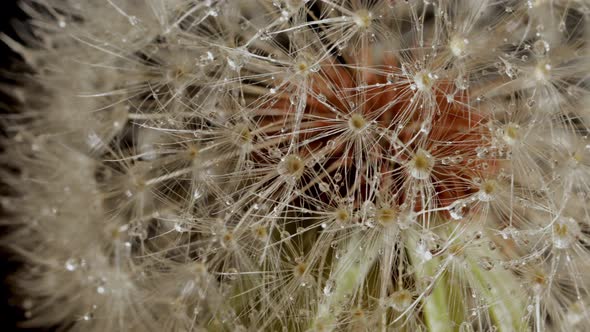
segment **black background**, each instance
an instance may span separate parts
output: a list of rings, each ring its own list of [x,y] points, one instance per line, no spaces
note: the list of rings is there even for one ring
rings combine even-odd
[[[24,319],[22,311],[17,305],[19,301],[11,292],[8,284],[6,278],[19,267],[15,257],[0,246],[0,273],[1,277],[0,292],[1,305],[0,310],[0,330],[5,332],[14,331],[40,332],[43,330],[17,329],[18,322]],[[0,30],[14,39],[18,40],[15,34],[14,25],[15,21],[24,21],[25,17],[23,12],[18,9],[18,0],[1,0],[0,9]],[[2,73],[7,71],[11,71],[12,65],[18,57],[4,44],[0,42],[0,74],[0,81],[4,83],[10,83]],[[10,98],[0,92],[0,101],[10,105]],[[0,109],[0,117],[10,111],[6,109]],[[0,228],[0,236],[2,236],[7,232],[7,228]],[[0,210],[0,218],[6,218],[4,213]],[[0,135],[5,135],[3,128]]]

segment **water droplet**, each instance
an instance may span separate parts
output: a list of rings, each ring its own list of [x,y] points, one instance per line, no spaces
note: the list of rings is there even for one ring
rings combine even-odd
[[[135,16],[128,16],[128,20],[129,22],[132,26],[136,26],[139,22],[139,19]]]
[[[241,30],[245,30],[249,27],[250,23],[247,19],[242,20],[239,24],[239,26]]]
[[[548,42],[542,39],[538,39],[533,45],[533,51],[536,56],[544,57],[549,51],[550,50],[550,46]]]
[[[283,155],[278,147],[274,147],[269,150],[269,152],[270,156],[274,158],[279,158]]]
[[[181,233],[185,232],[189,230],[186,224],[182,221],[178,221],[174,223],[174,230],[177,232]]]
[[[316,63],[317,64],[312,65],[309,69],[310,72],[316,73],[320,71],[321,67],[320,65]]]
[[[421,258],[422,262],[430,261],[433,257],[433,256],[428,247],[427,246],[426,242],[424,239],[420,239],[417,244],[416,249],[415,249],[418,256],[419,257]]]
[[[387,73],[386,79],[388,84],[393,84],[395,82],[395,78],[394,74],[390,73],[388,75]]]
[[[200,188],[196,188],[195,190],[194,188],[193,195],[193,199],[196,199],[194,200],[201,198],[203,196],[203,192]]]
[[[532,97],[527,100],[526,104],[528,108],[533,108],[535,106],[536,102],[534,98]]]
[[[518,230],[512,226],[508,226],[501,230],[500,233],[501,237],[505,240],[512,238],[516,238],[518,235]]]
[[[483,269],[487,271],[488,271],[492,270],[494,266],[494,262],[488,257],[483,257],[478,260],[478,265]]]
[[[431,131],[432,125],[431,121],[425,120],[425,121],[421,123],[420,132],[424,134],[428,134]]]
[[[246,160],[245,162],[244,160],[244,165],[245,169],[250,170],[254,168],[254,161],[250,160]]]
[[[225,273],[229,280],[234,280],[238,279],[239,275],[239,271],[235,268],[229,268]]]
[[[332,294],[333,289],[334,285],[334,281],[332,280],[327,280],[324,289],[323,287],[323,291],[324,295],[329,296]]]
[[[488,156],[489,150],[485,147],[477,147],[475,150],[477,157],[481,159],[485,158]]]
[[[272,39],[273,38],[271,34],[268,31],[264,30],[258,30],[259,38],[262,41],[267,41]]]
[[[517,73],[517,69],[512,65],[510,65],[508,64],[505,69],[505,71],[506,75],[510,78],[515,78]]]
[[[457,77],[457,79],[455,79],[455,86],[460,90],[465,90],[469,89],[469,81],[464,77]]]
[[[70,271],[74,271],[79,267],[79,263],[77,259],[73,258],[70,258],[65,262],[65,266],[66,270]]]
[[[459,332],[472,332],[473,330],[472,324],[468,322],[462,322],[459,327]]]
[[[468,209],[468,207],[467,203],[461,200],[457,200],[450,206],[449,207],[449,213],[452,219],[456,220],[460,220],[463,219]]]
[[[244,60],[242,56],[238,54],[233,54],[235,55],[231,55],[226,58],[227,63],[230,68],[231,69],[237,72],[239,72],[244,64]]]

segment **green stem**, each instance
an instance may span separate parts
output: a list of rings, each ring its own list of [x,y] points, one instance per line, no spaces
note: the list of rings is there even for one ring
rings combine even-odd
[[[348,244],[345,254],[340,258],[333,269],[334,272],[330,278],[335,281],[335,287],[332,293],[327,295],[319,305],[316,317],[313,323],[313,328],[316,330],[328,331],[332,330],[335,322],[343,307],[342,303],[361,286],[375,261],[379,247],[381,246],[382,236],[378,234],[377,239],[372,239],[368,240],[358,236],[353,237]],[[363,250],[359,250],[360,246],[364,244],[371,244]]]
[[[455,308],[459,307],[462,303],[459,292],[450,292],[450,285],[446,276],[444,276],[444,271],[448,265],[441,258],[435,257],[430,260],[425,262],[421,262],[420,258],[415,255],[415,249],[418,241],[412,238],[408,238],[409,247],[408,251],[412,265],[415,267],[415,273],[416,279],[421,280],[428,278],[433,278],[432,284],[427,285],[423,292],[431,291],[430,295],[422,299],[424,306],[424,316],[429,331],[438,332],[454,331],[459,324],[462,318],[459,310],[450,311],[450,303],[455,303]]]
[[[478,291],[486,298],[485,302],[490,304],[489,311],[492,319],[497,327],[499,332],[512,331],[529,331],[527,325],[522,321],[522,317],[525,317],[525,305],[522,301],[527,298],[520,293],[518,284],[514,284],[515,277],[511,272],[496,268],[489,271],[484,271],[474,262],[469,260],[472,274],[478,282]]]

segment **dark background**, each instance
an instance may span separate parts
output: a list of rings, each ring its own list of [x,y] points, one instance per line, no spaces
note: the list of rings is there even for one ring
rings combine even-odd
[[[0,248],[0,331],[8,332],[13,331],[41,332],[43,330],[17,329],[17,323],[24,319],[23,313],[17,305],[19,301],[14,296],[11,292],[6,277],[16,270],[19,266],[14,256],[1,247]],[[18,40],[15,34],[13,23],[18,20],[22,21],[25,20],[25,15],[18,7],[18,0],[0,0],[0,31],[8,35],[14,39]],[[4,83],[9,82],[4,76],[4,72],[10,71],[13,63],[19,59],[6,45],[0,42],[0,82]],[[11,104],[10,98],[0,92],[0,101],[4,103]],[[9,230],[0,226],[0,238]],[[0,122],[0,135],[5,135],[5,131]],[[8,111],[5,109],[0,109],[0,117]],[[0,218],[6,218],[5,214],[0,210]],[[0,180],[0,186],[2,181]]]

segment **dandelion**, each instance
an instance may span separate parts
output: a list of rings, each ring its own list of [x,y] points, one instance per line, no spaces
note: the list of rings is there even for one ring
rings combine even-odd
[[[89,331],[583,331],[590,326],[589,232],[590,152],[589,131],[590,5],[583,1],[447,1],[327,0],[85,1],[23,0],[20,4],[29,17],[30,32],[20,43],[3,34],[0,38],[16,52],[27,69],[10,89],[17,102],[4,117],[2,164],[4,223],[12,228],[1,242],[22,259],[22,269],[10,277],[27,318],[23,325]]]

